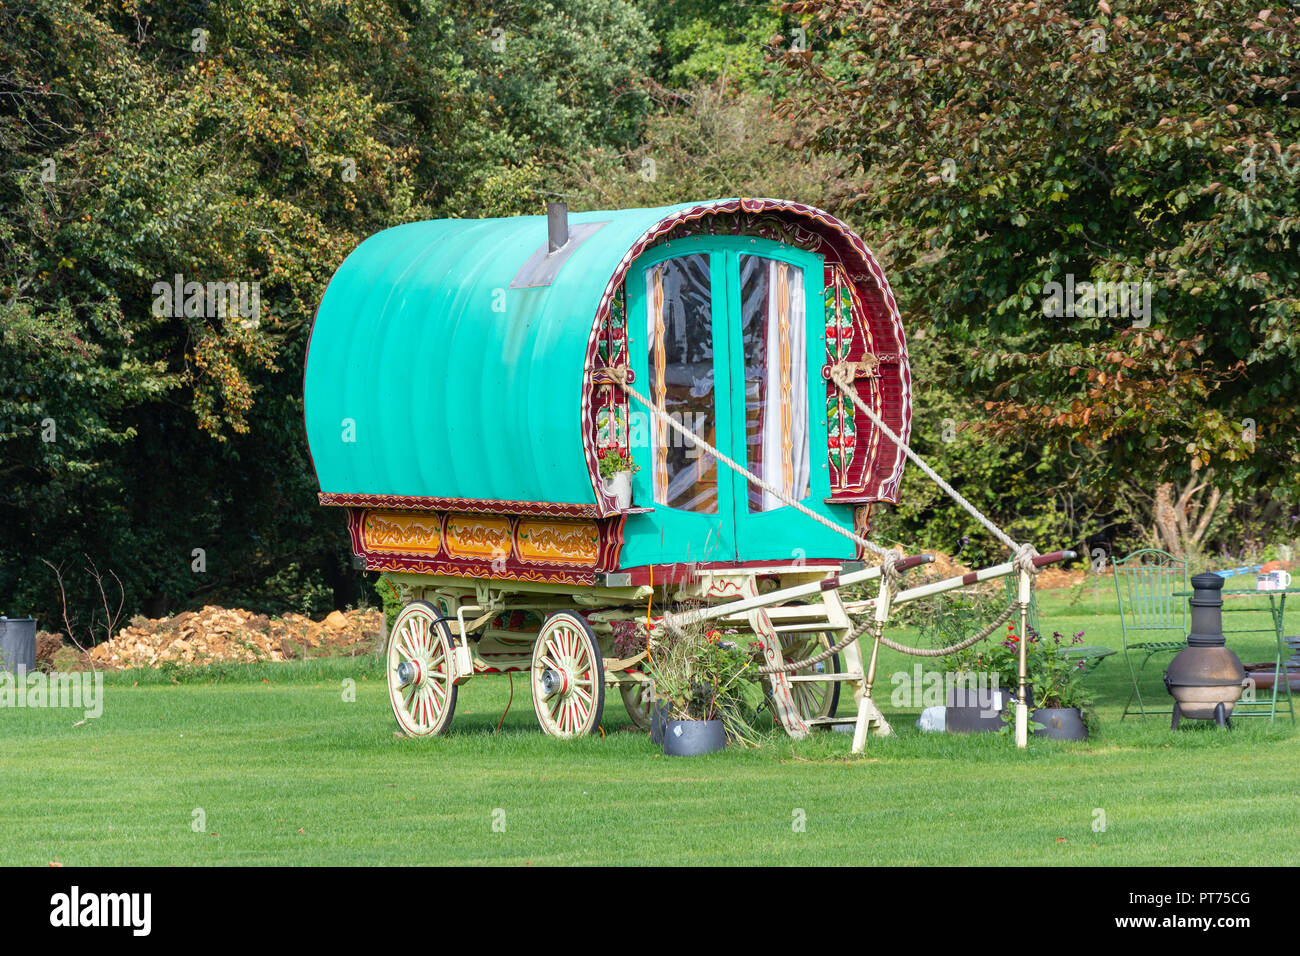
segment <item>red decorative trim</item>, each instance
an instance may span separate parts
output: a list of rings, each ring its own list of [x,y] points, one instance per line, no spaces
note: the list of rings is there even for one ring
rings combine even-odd
[[[593,504],[575,504],[484,499],[470,499],[368,494],[330,493],[322,492],[317,495],[321,505],[355,508],[439,510],[484,514],[520,515],[544,517],[601,517],[598,506]]]
[[[743,573],[762,568],[785,568],[790,567],[770,560],[755,560],[752,561],[682,563],[640,566],[621,570],[615,573],[629,576],[628,586],[659,585],[670,584],[674,585],[687,584],[697,581],[701,572],[707,571]],[[843,563],[837,560],[809,562],[808,568],[823,568],[838,571]],[[790,568],[790,570],[807,570],[807,568],[800,569]]]
[[[601,334],[608,336],[607,322],[614,297],[620,293],[626,273],[639,255],[656,243],[690,232],[757,235],[796,245],[824,256],[828,265],[841,267],[850,281],[855,320],[860,323],[866,347],[894,369],[882,369],[879,377],[867,381],[872,393],[864,397],[906,443],[911,433],[911,377],[902,322],[894,296],[882,270],[865,243],[845,224],[824,211],[799,203],[769,199],[737,199],[705,203],[671,214],[650,227],[627,251],[609,280],[593,322],[584,367],[595,370],[605,367],[597,351]],[[874,453],[865,456],[852,494],[896,503],[905,455],[864,419],[857,434],[873,439]],[[609,401],[606,387],[593,385],[589,377],[581,390],[581,431],[595,499],[602,515],[614,510],[614,499],[603,491],[599,478],[595,409]]]

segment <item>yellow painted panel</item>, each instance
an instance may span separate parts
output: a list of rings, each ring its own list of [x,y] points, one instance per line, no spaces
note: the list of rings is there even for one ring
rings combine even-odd
[[[487,558],[508,556],[511,551],[511,530],[509,517],[453,513],[448,515],[446,527],[447,552],[456,557],[472,557]]]
[[[421,513],[366,511],[362,526],[363,544],[367,550],[382,553],[408,553],[435,554],[439,552],[441,543],[440,515],[436,513]]]
[[[552,563],[556,562],[594,567],[597,563],[599,548],[599,532],[595,523],[591,521],[545,519],[529,520],[520,519],[517,530],[517,548],[519,558],[525,562],[532,561]]]

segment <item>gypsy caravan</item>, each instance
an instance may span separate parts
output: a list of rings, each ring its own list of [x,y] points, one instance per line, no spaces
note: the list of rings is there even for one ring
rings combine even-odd
[[[388,690],[399,726],[411,735],[441,734],[452,721],[459,686],[474,675],[526,672],[541,728],[564,738],[599,728],[607,688],[618,687],[634,721],[648,721],[644,654],[621,654],[616,645],[622,621],[646,620],[650,603],[687,607],[758,638],[775,717],[793,735],[839,721],[888,728],[870,700],[870,684],[839,584],[887,577],[926,558],[884,554],[867,539],[872,504],[897,500],[911,418],[910,374],[903,328],[889,283],[864,242],[834,216],[798,203],[768,199],[731,199],[659,208],[569,214],[558,204],[544,216],[411,223],[369,237],[345,260],[326,288],[310,338],[304,382],[307,435],[324,505],[346,509],[353,551],[364,568],[385,572],[404,600],[387,649]],[[850,684],[859,706],[850,718],[835,715],[841,687]],[[876,616],[883,625],[889,600],[875,600]]]

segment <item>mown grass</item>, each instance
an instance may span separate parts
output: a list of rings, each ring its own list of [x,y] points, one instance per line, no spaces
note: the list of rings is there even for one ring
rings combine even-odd
[[[690,759],[664,758],[645,736],[631,732],[616,693],[606,701],[605,736],[561,743],[539,733],[522,680],[499,733],[494,732],[510,693],[506,680],[476,680],[463,688],[452,734],[432,741],[396,737],[377,660],[364,658],[229,667],[203,672],[130,672],[108,676],[103,716],[78,725],[80,711],[0,709],[0,864],[512,864],[612,863],[617,864],[1295,864],[1300,858],[1292,838],[1300,792],[1300,737],[1291,721],[1239,720],[1230,734],[1199,723],[1171,734],[1166,717],[1118,722],[1128,686],[1120,657],[1105,660],[1093,678],[1100,721],[1093,738],[1083,745],[1036,740],[1022,753],[1006,737],[927,735],[913,729],[915,715],[889,706],[887,678],[879,696],[898,735],[871,741],[866,757],[850,757],[848,736],[826,732],[796,743],[777,736],[761,750]],[[1043,594],[1044,630],[1086,631],[1086,642],[1120,646],[1112,594],[1103,587]],[[1267,659],[1271,645],[1264,636],[1233,642],[1244,659]],[[911,668],[912,660],[886,653],[881,675]],[[1164,705],[1158,678],[1161,662],[1151,673],[1152,694]],[[355,684],[355,702],[345,700],[346,680]]]

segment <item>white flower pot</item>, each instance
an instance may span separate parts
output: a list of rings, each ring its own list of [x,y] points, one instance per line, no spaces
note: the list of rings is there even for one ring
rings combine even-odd
[[[605,492],[615,498],[616,506],[619,510],[626,510],[631,507],[632,489],[632,473],[628,471],[620,471],[611,476],[603,478],[602,483]]]

